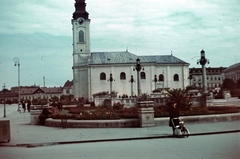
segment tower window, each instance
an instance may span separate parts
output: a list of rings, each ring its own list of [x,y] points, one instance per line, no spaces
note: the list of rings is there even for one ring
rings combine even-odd
[[[145,72],[141,72],[140,75],[141,80],[142,79],[146,79],[146,75]]]
[[[174,81],[179,81],[179,75],[177,74],[175,74],[173,78]]]
[[[164,76],[165,75],[161,74],[159,76],[159,81],[164,81]]]
[[[106,80],[106,74],[102,72],[100,75],[100,80]]]
[[[79,42],[81,42],[79,43],[84,42],[84,33],[81,29],[81,31],[79,31]]]
[[[120,75],[120,80],[125,80],[126,78],[126,74],[123,72],[121,72]]]

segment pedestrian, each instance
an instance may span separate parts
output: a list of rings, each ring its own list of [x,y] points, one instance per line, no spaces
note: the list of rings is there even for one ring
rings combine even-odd
[[[24,100],[23,99],[22,106],[24,112],[25,114],[26,108],[26,104]]]
[[[179,115],[179,109],[177,105],[177,102],[173,101],[173,103],[172,101],[170,106],[169,113],[170,117],[169,122],[169,127],[172,127],[173,134],[174,136],[174,129],[175,131],[174,125],[179,125],[179,119],[178,121]],[[172,119],[174,123],[174,124],[173,126]]]
[[[31,101],[29,99],[27,103],[27,109],[29,113],[30,111]]]
[[[58,110],[61,111],[62,111],[62,102],[60,100],[58,103]]]
[[[21,103],[19,101],[18,106],[18,110],[20,114],[21,112]]]

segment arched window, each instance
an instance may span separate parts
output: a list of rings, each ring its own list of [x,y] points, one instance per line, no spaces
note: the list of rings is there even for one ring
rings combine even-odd
[[[84,42],[84,33],[81,29],[79,32],[79,40],[80,44],[82,42]]]
[[[173,78],[174,78],[174,81],[179,81],[179,75],[177,74],[175,74]]]
[[[146,79],[146,77],[145,72],[141,72],[140,75],[141,80],[142,79]]]
[[[106,80],[106,74],[102,72],[100,75],[100,80]]]
[[[123,72],[121,72],[120,75],[120,80],[126,80],[126,74]]]
[[[164,81],[164,76],[165,75],[161,74],[159,76],[159,81]]]

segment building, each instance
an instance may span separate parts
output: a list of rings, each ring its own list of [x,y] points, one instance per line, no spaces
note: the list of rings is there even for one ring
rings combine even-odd
[[[227,68],[225,67],[218,67],[214,68],[208,67],[207,69],[206,67],[207,84],[208,91],[209,90],[215,90],[219,91],[224,79],[224,76],[223,71]],[[192,85],[198,87],[202,87],[202,68],[191,68],[189,69],[190,79],[190,85]]]
[[[172,55],[140,56],[127,51],[111,52],[91,52],[90,45],[90,23],[89,14],[86,10],[86,5],[85,0],[76,0],[75,7],[75,11],[72,16],[73,44],[73,83],[74,97],[77,98],[92,99],[92,95],[100,92],[107,91],[111,92],[114,91],[118,93],[118,96],[123,94],[129,96],[138,94],[137,79],[136,60],[140,58],[140,65],[143,67],[140,71],[140,78],[141,93],[145,93],[150,94],[155,88],[180,88],[182,89],[189,85],[189,63],[186,62]],[[132,78],[132,77],[134,82],[130,82]]]
[[[73,95],[73,81],[68,81],[70,80],[66,81],[63,87],[63,91],[62,94],[68,96],[69,95]]]
[[[20,89],[20,99],[21,101],[25,100],[26,101],[30,100],[31,101],[35,99],[45,99],[50,100],[48,99],[56,98],[56,96],[59,100],[63,93],[63,88],[61,87],[48,87],[30,86],[21,86]],[[18,101],[18,87],[12,87],[11,90],[7,91],[5,94],[5,101],[9,101],[11,103],[17,103]],[[2,92],[0,95],[0,100],[3,101],[4,94]]]
[[[235,82],[237,82],[240,78],[240,62],[238,63],[237,63],[228,67],[229,68],[225,69],[223,73],[224,73],[225,79],[231,79]]]

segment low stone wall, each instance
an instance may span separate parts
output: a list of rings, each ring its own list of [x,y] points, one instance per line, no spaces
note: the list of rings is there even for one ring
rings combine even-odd
[[[137,119],[129,119],[109,120],[68,120],[67,123],[67,127],[70,128],[114,128],[133,127],[140,127],[139,120],[139,119],[135,118]],[[213,115],[193,116],[181,116],[180,118],[186,123],[200,123],[219,122],[220,122],[240,121],[240,113],[234,113],[230,114]],[[52,119],[50,118],[46,120],[45,124],[46,126],[55,127],[62,127],[61,119]],[[169,118],[170,117],[165,117],[163,118],[154,118],[154,122],[156,126],[168,126]]]
[[[43,108],[48,108],[48,105],[42,105],[44,106],[38,105],[33,105],[29,108],[31,108],[30,114],[31,122],[32,125],[36,125],[39,124],[39,117],[42,112]]]
[[[155,126],[154,120],[154,116],[153,101],[142,101],[137,103],[138,107],[139,111],[138,109],[139,126],[142,127],[148,127]]]
[[[190,116],[180,116],[181,119],[186,123],[202,123],[219,122],[225,122],[236,121],[240,121],[240,113],[233,113],[229,114],[224,114],[210,115],[206,115]],[[166,118],[155,118],[154,121],[157,126],[168,125],[169,123],[169,117],[164,117]]]
[[[30,112],[31,116],[30,114],[31,122],[32,125],[37,125],[39,122],[39,117],[42,112],[42,110],[31,110]]]
[[[69,128],[113,128],[130,127],[139,127],[139,120],[137,119],[121,119],[117,120],[67,120],[67,124],[66,127]],[[61,120],[62,119],[56,119],[48,118],[50,119],[46,119],[45,124],[46,126],[55,127],[63,127]]]

